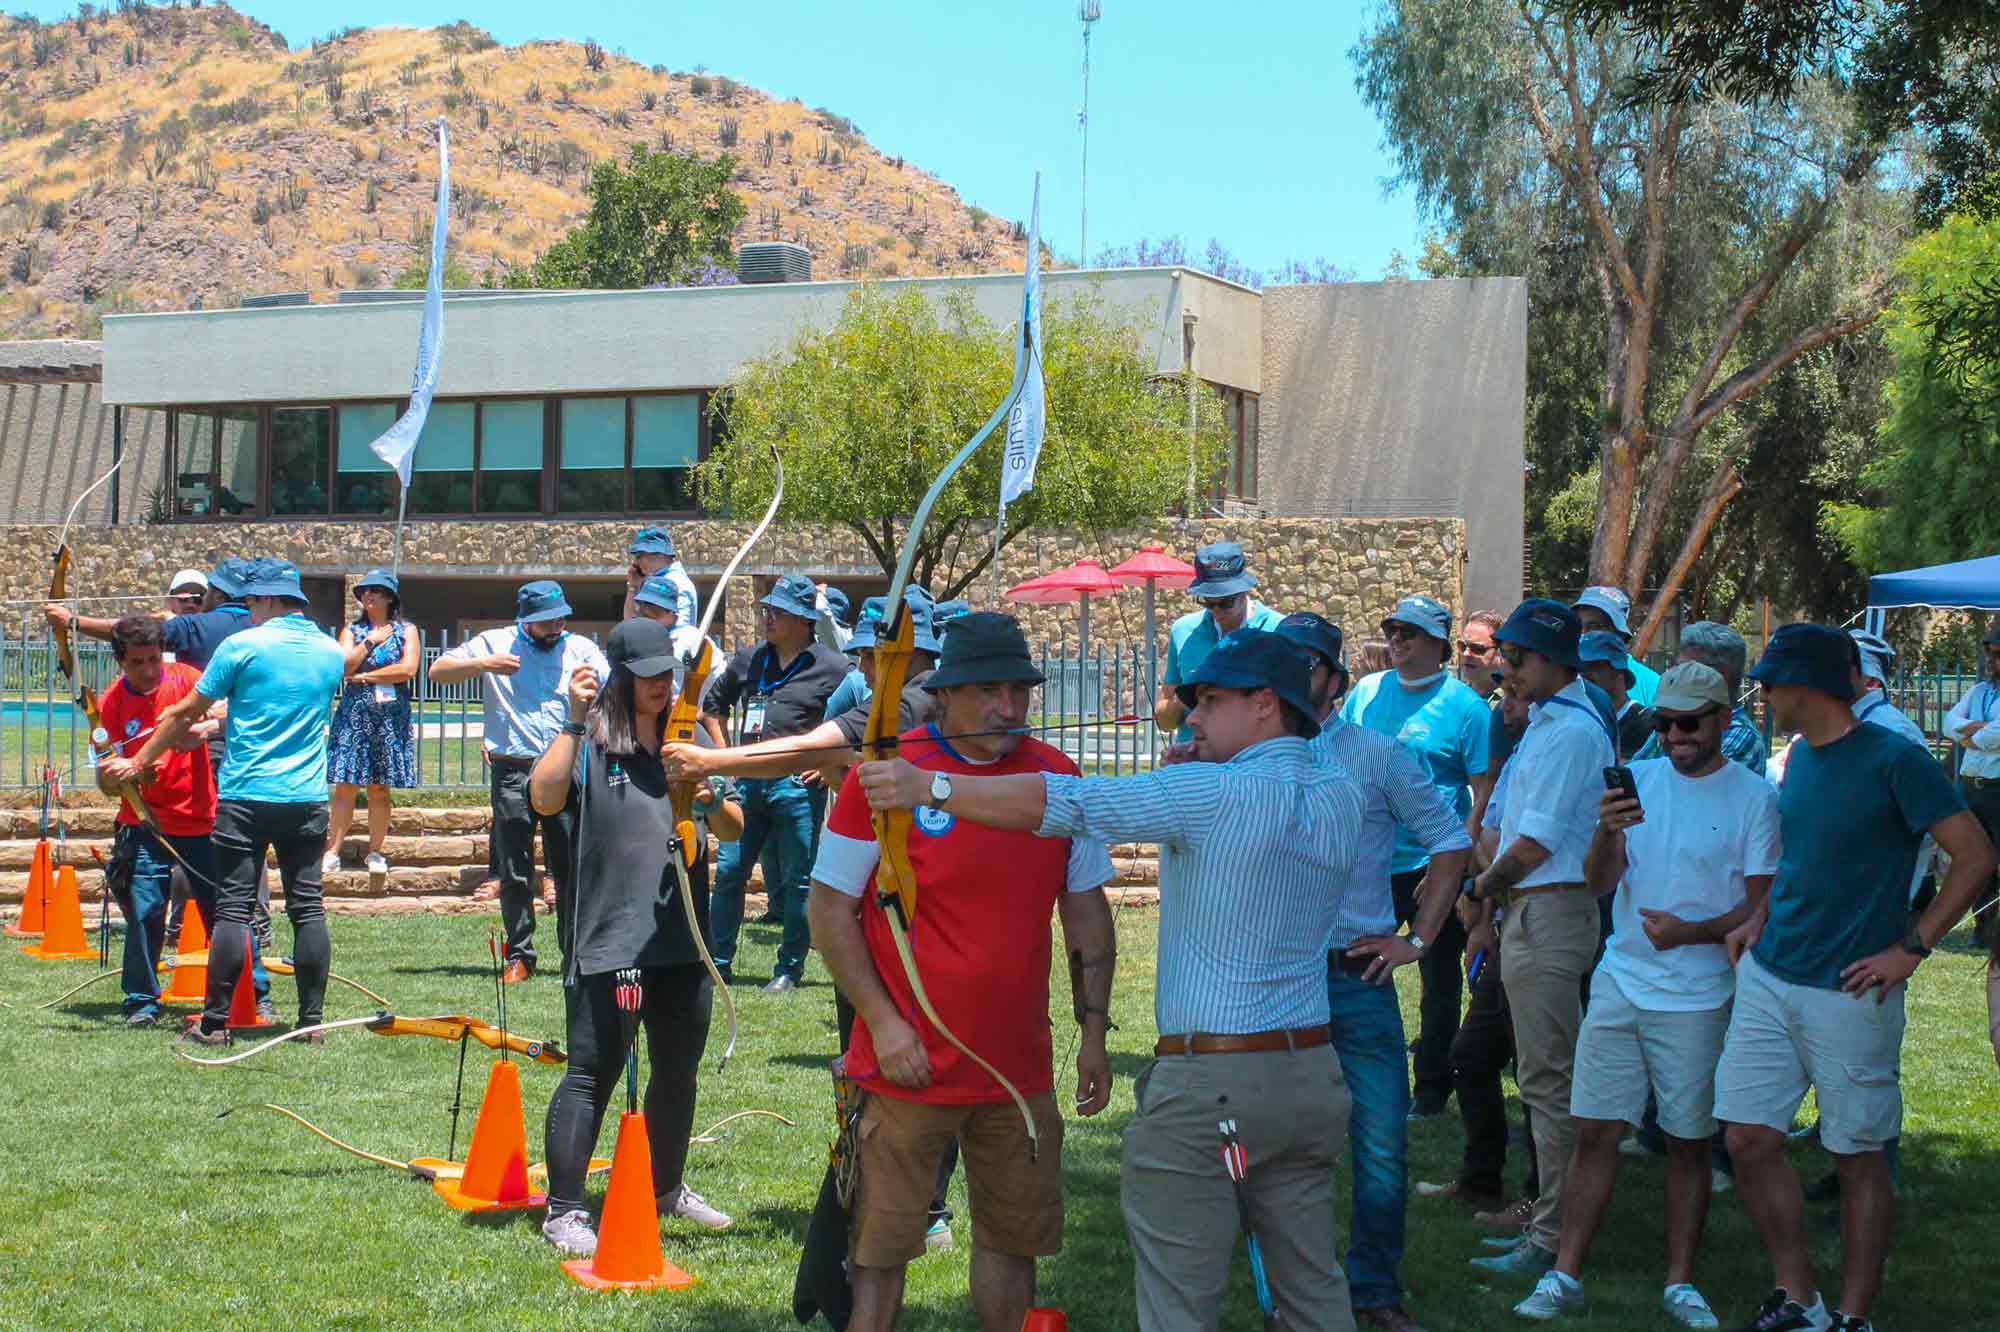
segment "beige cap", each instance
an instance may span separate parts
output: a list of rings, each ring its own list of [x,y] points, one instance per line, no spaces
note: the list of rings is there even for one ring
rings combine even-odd
[[[1730,708],[1732,704],[1725,678],[1711,666],[1697,662],[1680,662],[1667,670],[1659,679],[1652,705],[1655,710],[1679,713],[1696,713],[1711,707]]]

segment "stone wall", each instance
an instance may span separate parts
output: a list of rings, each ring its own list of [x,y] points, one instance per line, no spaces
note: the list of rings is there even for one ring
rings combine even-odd
[[[1028,532],[1008,546],[1000,558],[1002,588],[1085,556],[1111,567],[1150,541],[1187,560],[1201,543],[1227,539],[1242,543],[1261,582],[1256,596],[1280,610],[1316,609],[1363,637],[1403,594],[1426,592],[1463,613],[1464,523],[1456,518],[1352,519],[1231,518],[1110,533]],[[390,563],[394,524],[386,521],[173,524],[80,528],[72,533],[72,595],[159,597],[171,572],[183,566],[207,568],[230,554],[271,554],[293,560],[307,576],[354,579],[368,568]],[[634,522],[413,522],[406,527],[403,572],[406,586],[418,580],[604,577],[621,571]],[[881,585],[887,578],[859,534],[843,529],[790,524],[773,529],[752,552],[738,581],[747,600],[751,579],[797,568],[836,584]],[[0,599],[13,604],[7,622],[15,624],[47,590],[53,526],[0,526]],[[676,540],[693,577],[704,586],[719,573],[749,529],[744,524],[704,521],[675,524]],[[1092,641],[1135,640],[1143,633],[1143,592],[1135,589],[1091,604]],[[1077,618],[1075,606],[1017,606],[1031,639],[1074,639]],[[1160,631],[1192,606],[1184,592],[1162,589],[1158,599]],[[966,594],[976,605],[990,602],[991,578],[983,575]],[[86,613],[122,614],[111,602],[95,609],[86,603]],[[958,567],[968,567],[977,555],[968,542]]]

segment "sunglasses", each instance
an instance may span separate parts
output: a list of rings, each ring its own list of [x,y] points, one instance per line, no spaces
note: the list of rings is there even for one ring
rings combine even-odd
[[[1219,598],[1198,598],[1198,604],[1209,610],[1225,610],[1236,606],[1245,594],[1240,593],[1231,596]]]
[[[1424,636],[1422,631],[1413,626],[1398,622],[1388,622],[1383,627],[1383,631],[1386,638],[1393,641],[1405,639],[1414,639]]]
[[[1461,638],[1457,642],[1458,650],[1464,654],[1484,656],[1492,653],[1497,645],[1491,642],[1485,643],[1478,643]]]
[[[1692,734],[1700,728],[1704,721],[1718,713],[1718,709],[1711,708],[1689,716],[1673,717],[1656,717],[1653,722],[1653,728],[1657,735],[1665,736],[1669,731],[1678,731],[1684,734]]]
[[[1498,645],[1498,651],[1509,667],[1518,668],[1522,665],[1526,655],[1526,650],[1512,643]]]

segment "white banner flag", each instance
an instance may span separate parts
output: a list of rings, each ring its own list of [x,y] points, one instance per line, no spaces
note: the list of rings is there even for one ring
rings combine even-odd
[[[441,359],[443,332],[442,286],[445,264],[449,186],[449,157],[446,122],[441,118],[437,121],[439,167],[430,261],[418,350],[407,411],[368,447],[397,473],[404,492],[409,489],[415,448],[426,421],[436,387]]]
[[[1021,392],[1010,414],[1000,496],[1001,509],[1032,488],[1036,464],[1044,439],[1046,424],[1045,389],[1041,350],[1041,301],[1039,255],[1039,176],[1037,172],[1028,236],[1022,310],[1022,335],[1027,341],[1028,368]]]

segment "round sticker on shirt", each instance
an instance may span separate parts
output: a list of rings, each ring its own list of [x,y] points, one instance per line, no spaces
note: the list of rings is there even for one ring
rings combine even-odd
[[[955,816],[947,811],[928,806],[922,806],[915,810],[915,824],[929,836],[940,836],[949,831],[955,822]]]
[[[128,739],[136,735],[140,727],[140,721],[136,718],[132,718],[127,721],[125,725],[125,734]]]

